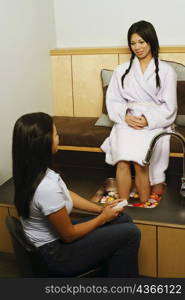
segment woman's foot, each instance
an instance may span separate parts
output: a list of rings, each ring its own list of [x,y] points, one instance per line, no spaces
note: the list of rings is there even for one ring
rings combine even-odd
[[[104,190],[100,188],[91,198],[90,201],[95,202],[100,202],[102,198],[104,195]]]
[[[166,183],[158,183],[160,184],[153,185],[151,188],[151,193],[155,193],[161,195],[163,195],[165,191],[166,185]]]

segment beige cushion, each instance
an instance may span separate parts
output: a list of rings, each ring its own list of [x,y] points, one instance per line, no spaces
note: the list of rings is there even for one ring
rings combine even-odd
[[[102,86],[103,92],[103,98],[102,113],[95,124],[95,126],[96,126],[112,127],[114,123],[109,118],[106,107],[106,94],[109,83],[113,73],[113,70],[103,69],[102,68],[101,73]]]
[[[98,119],[95,124],[95,126],[111,127],[112,127],[114,123],[109,119],[108,114],[106,114],[102,113],[100,117]]]
[[[175,122],[176,125],[185,126],[185,80],[183,81],[177,81],[177,99],[178,107],[177,116]],[[185,70],[185,67],[184,68]]]
[[[180,126],[185,126],[185,115],[177,115],[177,117],[175,121],[176,124]]]

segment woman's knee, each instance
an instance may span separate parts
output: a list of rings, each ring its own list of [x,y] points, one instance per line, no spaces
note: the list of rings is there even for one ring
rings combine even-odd
[[[139,228],[133,223],[128,223],[127,232],[127,240],[129,247],[131,247],[137,251],[139,250],[141,238],[141,232]]]
[[[134,234],[138,239],[140,242],[141,236],[141,232],[139,228],[133,223],[134,227],[133,230]]]
[[[125,238],[125,237],[129,239],[135,239],[139,241],[140,241],[141,235],[140,229],[131,221],[125,222],[125,217],[123,220],[121,216],[116,220],[118,220],[116,225],[115,223],[115,229],[117,233],[120,237],[121,239],[121,237]]]
[[[117,164],[117,170],[120,171],[126,170],[130,170],[130,163],[126,161],[119,161]]]
[[[148,166],[142,166],[137,163],[134,163],[135,172],[138,173],[144,173],[149,171],[149,170]]]
[[[119,223],[133,223],[133,221],[131,217],[127,214],[125,213],[121,213],[118,219],[117,219]]]
[[[141,237],[141,232],[139,228],[133,223],[132,223],[128,222],[130,223],[123,224],[124,231],[126,229],[127,234],[128,238],[130,241],[134,241],[139,245]],[[124,228],[124,225],[125,225],[126,228]]]
[[[134,163],[134,167],[136,171],[138,170],[142,170],[146,167],[144,166],[142,166],[135,162]]]
[[[140,245],[141,235],[140,229],[133,223],[126,223],[124,224],[120,224],[120,226],[118,230],[119,231],[118,236],[119,234],[119,242],[120,248],[124,248],[128,246],[129,247],[133,249],[133,251],[138,251]]]
[[[137,226],[137,225],[132,222],[133,223],[128,222],[130,223],[127,223],[127,225],[130,230],[131,231],[135,232],[135,233],[140,235],[140,230]]]

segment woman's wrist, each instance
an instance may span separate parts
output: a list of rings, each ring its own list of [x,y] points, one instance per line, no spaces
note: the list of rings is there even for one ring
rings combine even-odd
[[[104,225],[106,222],[106,218],[104,214],[100,213],[97,217],[99,225],[100,226]]]
[[[103,211],[103,206],[99,206],[98,204],[98,213],[100,213],[100,215]]]

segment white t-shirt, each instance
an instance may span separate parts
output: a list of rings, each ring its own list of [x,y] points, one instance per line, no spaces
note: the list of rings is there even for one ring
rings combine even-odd
[[[47,216],[48,215],[66,207],[69,215],[73,207],[73,203],[68,190],[60,175],[56,173],[50,169],[47,169],[45,176],[38,186],[34,195],[33,199],[30,204],[30,214],[29,218],[25,219],[21,219],[24,231],[29,240],[37,247],[41,246],[49,242],[51,242],[60,238],[49,222]]]

